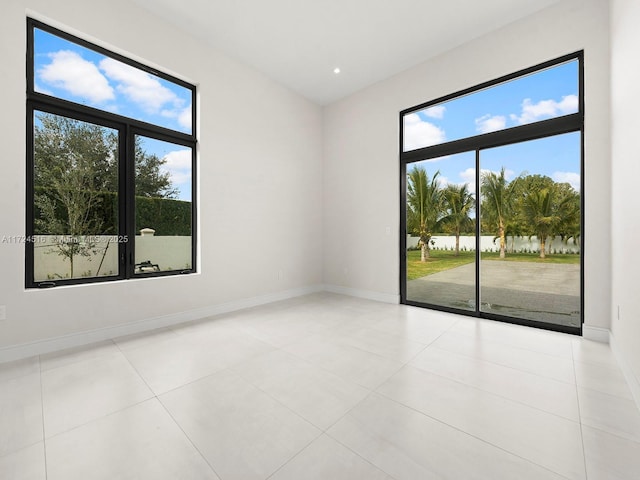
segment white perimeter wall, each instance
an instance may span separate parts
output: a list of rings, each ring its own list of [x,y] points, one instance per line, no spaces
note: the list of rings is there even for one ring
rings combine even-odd
[[[640,28],[640,3],[636,0],[611,0],[611,81],[613,193],[612,218],[612,241],[611,250],[613,259],[612,294],[612,307],[608,315],[612,320],[612,332],[616,348],[626,362],[628,383],[636,386],[636,399],[640,406],[640,350],[638,346],[640,339],[640,251],[637,243],[640,236],[640,217],[636,202],[637,182],[640,177],[640,161],[638,137],[638,112],[640,108],[640,98],[638,94],[640,83]]]
[[[0,348],[20,344],[185,312],[255,297],[314,287],[322,283],[322,109],[254,71],[225,57],[126,0],[99,1],[95,0],[3,0],[0,18],[0,87],[2,154],[0,181],[0,235],[25,235],[25,87],[26,17],[28,10],[40,18],[131,57],[197,84],[199,93],[199,200],[200,274],[28,291],[24,287],[24,246],[17,244],[0,244],[0,305],[6,305],[7,321],[0,321]],[[296,242],[291,242],[291,233],[296,233]]]
[[[506,236],[507,255],[511,251],[518,252],[525,251],[525,253],[532,251],[538,251],[540,246],[537,236],[527,237],[529,236],[516,237]],[[552,252],[552,254],[569,253],[578,253],[580,249],[580,245],[575,245],[571,239],[566,244],[560,236],[557,236],[552,239],[547,238],[545,248],[546,253]],[[436,250],[451,250],[455,249],[456,241],[456,237],[451,235],[441,236],[436,235],[432,237],[434,244],[432,248]],[[480,248],[481,252],[495,252],[499,251],[499,239],[492,235],[484,235],[480,237]],[[462,250],[475,251],[476,245],[476,236],[459,236],[459,248]],[[419,237],[407,235],[407,248],[417,248],[419,241]]]
[[[611,188],[609,116],[609,63],[608,2],[603,0],[568,0],[455,49],[430,61],[361,91],[325,108],[324,241],[324,283],[346,290],[353,289],[397,297],[399,293],[399,207],[398,114],[402,110],[439,97],[581,49],[585,50],[586,151],[585,186],[585,323],[591,326],[609,328],[610,308]],[[425,19],[425,28],[437,19]],[[636,154],[625,160],[630,163]]]

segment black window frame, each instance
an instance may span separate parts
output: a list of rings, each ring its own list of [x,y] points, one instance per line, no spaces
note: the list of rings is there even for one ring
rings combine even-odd
[[[26,103],[26,189],[25,288],[47,288],[57,286],[109,282],[123,280],[197,273],[197,151],[196,118],[197,91],[196,86],[68,33],[31,18],[27,18]],[[74,278],[55,280],[35,281],[34,272],[34,115],[37,110],[114,129],[119,132],[118,173],[118,237],[127,241],[118,241],[118,275],[99,277]],[[91,107],[35,91],[34,50],[34,29],[42,30],[180,86],[191,91],[191,114],[192,126],[190,134]],[[191,268],[167,271],[135,273],[135,147],[134,140],[136,135],[147,137],[191,148]]]
[[[582,329],[584,321],[584,264],[585,252],[584,223],[585,219],[584,144],[585,129],[584,124],[585,113],[584,92],[584,51],[580,50],[492,80],[458,91],[401,111],[399,115],[400,211],[400,303],[479,318],[489,319],[578,335],[582,335]],[[446,306],[415,301],[407,299],[407,263],[406,213],[407,164],[465,152],[475,152],[476,184],[476,192],[480,193],[479,160],[479,151],[553,136],[572,132],[580,132],[580,203],[581,230],[580,237],[580,323],[579,327],[567,326],[507,316],[481,311],[479,302],[480,294],[479,264],[480,254],[480,221],[476,221],[476,236],[475,311],[458,309]],[[404,151],[404,118],[407,114],[416,113],[421,110],[513,80],[572,61],[578,61],[578,112],[492,132],[470,136],[460,139],[408,151]]]

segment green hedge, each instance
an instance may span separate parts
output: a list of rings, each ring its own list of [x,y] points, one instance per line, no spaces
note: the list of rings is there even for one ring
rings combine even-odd
[[[155,230],[155,235],[162,236],[191,236],[191,202],[171,199],[144,197],[137,196],[136,201],[136,235],[143,228],[151,228]],[[103,227],[100,232],[93,231],[84,233],[88,235],[97,235],[101,234],[110,235],[117,233],[118,217],[118,209],[117,194],[112,192],[102,192],[98,194],[100,200],[88,215],[93,218],[101,218]],[[55,201],[55,207],[56,217],[64,223],[68,220],[66,210],[60,201]],[[55,198],[52,189],[44,187],[35,187],[35,196],[47,196],[51,199]],[[36,224],[35,234],[68,234],[68,232],[44,231]],[[41,213],[36,201],[34,208],[34,216],[36,220],[41,219]]]
[[[191,202],[170,199],[143,197],[136,197],[136,234],[143,228],[153,228],[155,231],[155,235],[164,236],[191,236]]]

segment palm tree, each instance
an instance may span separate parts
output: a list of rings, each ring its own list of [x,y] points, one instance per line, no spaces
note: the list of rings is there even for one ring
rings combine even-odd
[[[581,210],[580,193],[575,190],[572,186],[567,183],[559,183],[555,185],[557,189],[556,202],[561,208],[560,215],[561,219],[557,227],[556,235],[560,235],[566,245],[571,237],[575,245],[579,245],[581,230]]]
[[[438,183],[439,171],[434,174],[432,178],[429,177],[425,169],[421,167],[415,167],[407,175],[407,229],[413,233],[419,236],[419,244],[421,248],[421,261],[425,263],[430,254],[430,248],[429,244],[435,228],[442,215],[443,206],[442,195],[442,191]]]
[[[450,231],[455,234],[456,238],[455,251],[455,256],[459,256],[459,242],[462,231],[469,230],[472,224],[471,218],[469,216],[470,211],[475,208],[475,200],[473,196],[469,191],[467,184],[457,185],[450,184],[444,189],[443,194],[444,205],[446,210],[446,216],[441,219],[440,223],[449,227]]]
[[[546,239],[550,236],[552,236],[562,218],[558,213],[560,205],[554,204],[555,188],[542,188],[540,190],[529,192],[525,199],[523,206],[525,216],[529,223],[536,233],[540,244],[540,258],[545,258]]]
[[[496,235],[500,242],[500,258],[505,258],[506,242],[505,233],[507,222],[512,213],[513,207],[513,193],[516,182],[507,182],[505,175],[505,168],[502,167],[499,174],[494,172],[483,172],[481,176],[481,191],[482,197],[481,214],[484,220],[493,228],[495,228]]]
[[[528,222],[524,212],[524,203],[529,193],[533,191],[538,191],[544,188],[551,188],[556,184],[550,177],[539,174],[529,174],[526,172],[522,172],[517,179],[513,186],[511,203],[512,207],[511,214],[505,226],[505,235],[512,238],[511,248],[506,250],[512,254],[514,250],[515,237],[529,236],[529,238],[536,234],[535,228]]]

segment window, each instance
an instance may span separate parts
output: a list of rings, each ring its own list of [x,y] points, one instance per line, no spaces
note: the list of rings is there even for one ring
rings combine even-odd
[[[583,280],[582,271],[582,215],[584,196],[582,185],[583,101],[582,53],[576,53],[412,108],[401,112],[401,214],[403,235],[401,247],[401,295],[403,303],[574,333],[581,333]]]
[[[26,287],[43,287],[195,272],[196,232],[195,178],[196,138],[194,130],[196,87],[29,18],[27,64],[27,174]]]

